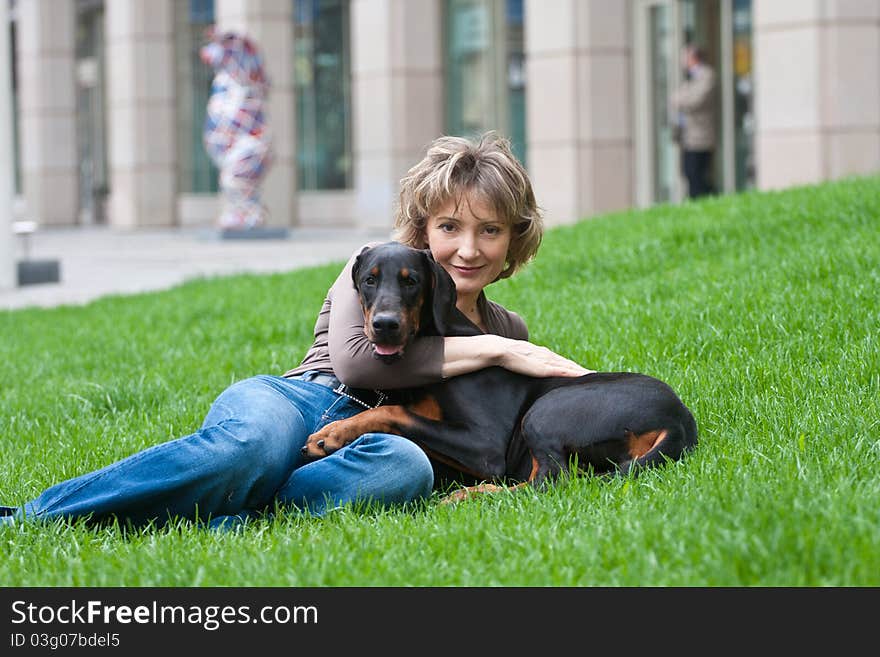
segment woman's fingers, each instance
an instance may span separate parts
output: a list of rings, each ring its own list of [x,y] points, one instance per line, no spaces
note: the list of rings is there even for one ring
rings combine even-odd
[[[530,376],[540,377],[555,376],[580,376],[594,372],[569,359],[559,355],[547,348],[524,341],[512,340],[502,360],[502,366],[509,370]]]

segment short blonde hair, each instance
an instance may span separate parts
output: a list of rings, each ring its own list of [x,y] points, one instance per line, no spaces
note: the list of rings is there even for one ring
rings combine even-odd
[[[433,141],[428,148],[426,156],[402,178],[398,206],[396,211],[394,239],[415,248],[428,248],[425,233],[427,219],[449,200],[465,193],[476,193],[494,208],[499,217],[507,219],[513,232],[504,270],[499,274],[498,279],[509,277],[534,257],[543,237],[543,222],[527,172],[511,151],[510,142],[491,130],[475,140],[452,136],[442,136]]]

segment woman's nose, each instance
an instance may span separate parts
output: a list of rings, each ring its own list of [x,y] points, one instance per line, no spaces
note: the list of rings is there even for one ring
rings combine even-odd
[[[475,237],[467,235],[463,235],[458,250],[460,256],[464,258],[475,258],[479,253],[479,249],[477,241]]]

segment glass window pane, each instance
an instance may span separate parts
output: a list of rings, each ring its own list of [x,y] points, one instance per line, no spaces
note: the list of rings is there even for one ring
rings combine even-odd
[[[752,49],[751,0],[734,0],[733,11],[733,37],[734,113],[735,187],[737,191],[751,189],[755,186],[754,141],[755,125],[753,103]]]
[[[523,0],[507,0],[507,72],[508,110],[508,126],[507,130],[514,153],[523,165],[526,166],[526,109],[525,84],[524,15]]]
[[[678,175],[677,154],[672,138],[672,129],[673,117],[669,116],[667,99],[670,93],[669,73],[672,42],[669,9],[664,5],[656,5],[649,8],[649,28],[648,32],[649,48],[652,129],[653,140],[652,145],[654,202],[663,202],[671,200],[674,176]]]
[[[16,194],[23,194],[20,144],[19,100],[18,79],[16,73],[18,67],[16,55],[17,43],[17,19],[11,14],[9,23],[10,35],[10,55],[9,60],[11,68],[10,73],[12,92],[12,127],[14,171],[14,190]]]
[[[218,191],[218,172],[208,156],[203,144],[202,137],[208,99],[214,74],[211,68],[202,62],[198,51],[205,42],[205,30],[214,23],[214,0],[178,0],[174,3],[175,13],[177,111],[178,133],[182,138],[178,140],[178,179],[179,191],[186,193],[212,193]]]
[[[349,33],[349,0],[294,0],[294,38],[295,50],[294,75],[296,104],[298,185],[300,189],[313,190],[343,189],[351,187],[350,70]]]
[[[511,140],[514,153],[525,164],[525,97],[524,8],[522,0],[445,0],[445,21],[446,133],[473,137],[488,130],[496,130]]]
[[[495,106],[495,87],[493,23],[490,4],[483,0],[447,0],[446,25],[447,133],[472,136],[490,129],[500,129],[498,113]]]
[[[79,1],[77,7],[75,42],[76,135],[77,158],[80,163],[78,170],[79,220],[83,223],[104,223],[106,219],[104,208],[109,192],[109,181],[105,121],[106,111],[105,102],[106,92],[105,75],[104,13],[102,3]]]

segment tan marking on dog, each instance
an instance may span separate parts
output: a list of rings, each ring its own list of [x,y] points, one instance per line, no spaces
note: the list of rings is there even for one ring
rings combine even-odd
[[[401,334],[408,340],[408,336],[413,336],[418,333],[420,326],[421,310],[424,303],[424,295],[421,293],[414,307],[403,309],[400,316],[402,327]]]
[[[437,402],[431,397],[417,403],[410,411],[401,405],[382,406],[364,411],[348,418],[332,422],[308,438],[307,444],[312,445],[322,440],[338,448],[353,441],[363,434],[380,432],[406,436],[408,428],[413,425],[413,414],[430,419],[439,418],[441,414]],[[474,472],[453,459],[433,452],[413,440],[428,456],[472,476],[482,477],[482,474]]]
[[[362,305],[363,309],[364,319],[364,333],[371,342],[375,342],[375,337],[372,330],[372,308],[367,307]]]
[[[402,268],[400,271],[400,276],[403,278],[408,278],[410,277],[410,273],[408,269],[409,268]]]
[[[650,452],[666,439],[668,433],[668,429],[657,429],[640,434],[636,434],[630,431],[626,431],[627,451],[633,459],[639,458]]]
[[[411,412],[421,417],[431,420],[439,422],[443,420],[443,415],[441,407],[435,398],[431,396],[426,396],[408,408]]]
[[[540,466],[536,458],[532,455],[532,468],[529,476],[527,480],[529,482],[533,481],[537,475]]]
[[[405,435],[405,429],[412,424],[412,420],[401,405],[389,405],[366,410],[348,418],[331,422],[314,434],[309,437],[309,442],[315,442],[332,436],[335,442],[343,445],[366,433],[388,433]]]
[[[441,504],[451,504],[461,502],[474,495],[479,494],[485,494],[498,492],[506,488],[497,484],[485,483],[466,487],[453,492],[444,497],[440,501]]]

